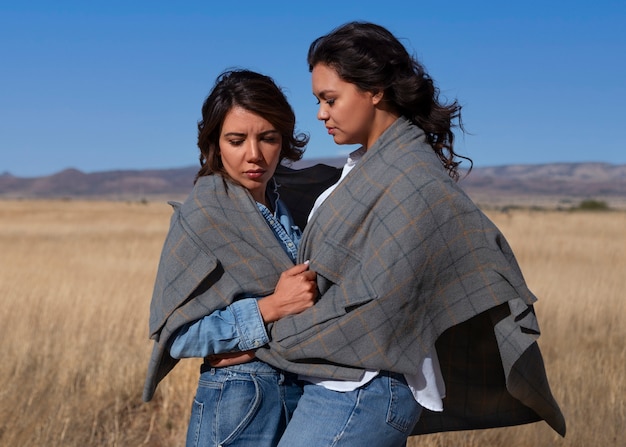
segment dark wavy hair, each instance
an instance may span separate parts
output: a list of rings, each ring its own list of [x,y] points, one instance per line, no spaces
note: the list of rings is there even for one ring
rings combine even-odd
[[[383,91],[383,100],[391,103],[393,109],[425,131],[428,142],[438,156],[450,176],[455,180],[459,178],[457,157],[471,161],[468,157],[460,156],[454,152],[454,135],[452,129],[458,127],[464,131],[461,119],[461,107],[456,100],[448,104],[440,102],[438,89],[421,64],[406,49],[393,34],[382,26],[366,22],[350,22],[335,29],[328,34],[318,38],[310,45],[307,60],[310,72],[318,64],[324,64],[334,69],[342,80],[353,84],[362,91],[375,93]]]
[[[282,145],[280,155],[280,161],[286,160],[295,161],[300,160],[304,152],[304,148],[308,142],[309,136],[303,133],[295,134],[295,115],[283,92],[270,77],[245,69],[227,70],[219,75],[210,93],[202,105],[202,120],[198,122],[198,147],[200,151],[200,169],[197,174],[194,183],[200,177],[217,173],[225,177],[229,177],[224,168],[220,157],[219,140],[223,123],[228,112],[234,107],[238,106],[262,117],[274,125],[282,137]]]

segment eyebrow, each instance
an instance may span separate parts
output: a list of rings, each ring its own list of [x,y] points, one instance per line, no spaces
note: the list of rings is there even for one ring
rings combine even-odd
[[[225,137],[246,137],[247,135],[246,133],[240,132],[229,132],[222,135]],[[269,134],[277,134],[281,135],[279,131],[275,129],[272,129],[259,133],[260,136],[265,136]]]
[[[327,95],[332,93],[336,93],[335,90],[329,89],[325,89],[327,90],[323,90],[317,93],[313,92],[313,95],[317,98],[323,98]]]

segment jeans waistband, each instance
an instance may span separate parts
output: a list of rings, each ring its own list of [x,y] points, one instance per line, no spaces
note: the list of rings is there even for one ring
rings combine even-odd
[[[205,360],[201,367],[201,373],[209,371],[213,369],[219,370],[230,371],[245,373],[268,374],[282,374],[291,375],[260,360],[255,360],[241,364],[218,368],[214,368]]]
[[[382,370],[384,371],[380,371],[379,375],[381,376],[385,376],[396,379],[397,380],[401,382],[406,384],[407,383],[404,374],[388,371]]]

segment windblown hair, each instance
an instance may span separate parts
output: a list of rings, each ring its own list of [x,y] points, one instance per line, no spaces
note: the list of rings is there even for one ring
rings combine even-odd
[[[282,145],[280,155],[280,161],[285,160],[296,161],[301,159],[309,139],[308,135],[301,133],[295,134],[295,115],[283,92],[270,77],[249,70],[239,69],[226,71],[219,75],[213,88],[202,106],[202,120],[198,122],[198,146],[200,150],[200,169],[197,174],[195,180],[202,176],[217,174],[228,177],[221,160],[219,144],[220,133],[227,113],[233,108],[237,106],[262,117],[274,125],[282,137]]]
[[[471,165],[471,159],[454,153],[454,135],[452,129],[457,126],[463,131],[461,116],[461,107],[456,100],[448,104],[440,102],[438,89],[420,62],[408,53],[406,49],[393,34],[381,26],[365,22],[350,22],[335,29],[328,34],[317,39],[310,45],[307,60],[310,72],[319,63],[334,69],[342,80],[353,84],[362,91],[374,93],[383,91],[383,101],[388,101],[394,110],[425,131],[428,142],[438,156],[450,176],[455,180],[459,178],[457,157],[468,160]]]

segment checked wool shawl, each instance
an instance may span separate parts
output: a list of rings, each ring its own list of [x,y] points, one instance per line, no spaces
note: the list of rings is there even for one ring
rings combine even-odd
[[[548,385],[542,358],[536,342],[539,330],[533,307],[536,298],[528,289],[511,249],[502,234],[444,171],[438,158],[426,141],[424,132],[401,117],[377,141],[313,216],[303,233],[298,261],[310,260],[312,270],[318,273],[319,300],[313,308],[273,323],[270,346],[257,350],[257,357],[286,370],[320,377],[356,380],[365,368],[413,374],[419,370],[420,361],[435,344],[447,389],[443,413],[424,412],[413,434],[512,425],[545,419],[561,436],[565,434],[565,421]]]
[[[174,212],[161,255],[151,303],[149,324],[150,336],[155,342],[148,369],[143,396],[144,401],[150,401],[158,383],[178,362],[169,356],[167,343],[174,332],[184,324],[197,320],[219,309],[223,309],[244,294],[262,296],[272,293],[281,273],[294,266],[258,209],[255,202],[246,189],[231,183],[226,184],[220,175],[199,177],[189,196],[182,205],[174,204]]]

